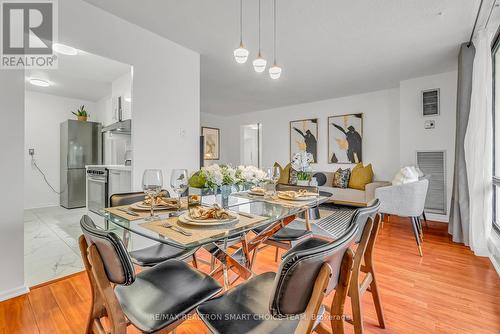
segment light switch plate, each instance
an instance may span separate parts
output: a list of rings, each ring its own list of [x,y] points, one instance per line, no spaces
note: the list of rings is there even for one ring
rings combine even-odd
[[[426,120],[424,124],[424,128],[427,129],[434,129],[435,127],[435,120]]]

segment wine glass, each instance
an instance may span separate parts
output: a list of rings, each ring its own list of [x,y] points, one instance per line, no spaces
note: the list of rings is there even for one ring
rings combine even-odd
[[[142,188],[145,194],[148,195],[151,200],[150,217],[144,219],[148,221],[153,221],[159,219],[159,217],[154,215],[154,208],[156,203],[156,199],[160,193],[162,189],[163,185],[163,180],[162,171],[158,169],[146,169],[143,174],[142,183]]]
[[[275,167],[267,168],[266,172],[267,176],[267,178],[272,182],[273,186],[273,195],[276,194],[276,187],[280,177],[280,168],[277,166],[273,166]]]
[[[188,188],[188,173],[186,169],[173,169],[171,173],[170,181],[170,185],[172,189],[178,196],[178,209],[182,208],[181,207],[181,196]]]

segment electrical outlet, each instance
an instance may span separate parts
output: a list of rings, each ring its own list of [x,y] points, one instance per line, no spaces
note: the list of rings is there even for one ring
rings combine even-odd
[[[28,151],[28,152],[30,156],[34,156],[35,152],[36,151],[32,148],[31,147]]]

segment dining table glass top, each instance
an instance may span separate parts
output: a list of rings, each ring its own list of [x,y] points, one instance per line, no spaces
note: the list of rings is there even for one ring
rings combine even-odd
[[[212,226],[207,225],[197,226],[182,223],[178,217],[187,210],[180,211],[164,210],[154,211],[161,219],[153,222],[146,222],[147,214],[142,212],[140,217],[131,216],[123,212],[118,208],[104,208],[92,211],[102,217],[110,223],[143,237],[162,243],[186,249],[190,249],[236,236],[256,228],[268,225],[295,215],[311,207],[315,207],[328,200],[328,197],[319,196],[312,200],[290,201],[280,200],[276,198],[268,198],[261,196],[253,196],[245,192],[238,192],[230,195],[225,209],[238,216],[238,221],[231,223]],[[215,195],[201,197],[201,206],[211,206],[219,201]],[[178,230],[186,232],[191,235],[181,234]],[[175,229],[170,225],[175,225]]]

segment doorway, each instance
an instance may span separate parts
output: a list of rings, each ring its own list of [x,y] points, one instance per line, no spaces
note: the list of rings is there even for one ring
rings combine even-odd
[[[240,131],[240,158],[241,164],[246,165],[251,165],[256,167],[261,168],[262,158],[261,154],[262,134],[262,124],[258,123],[256,124],[242,125]]]

